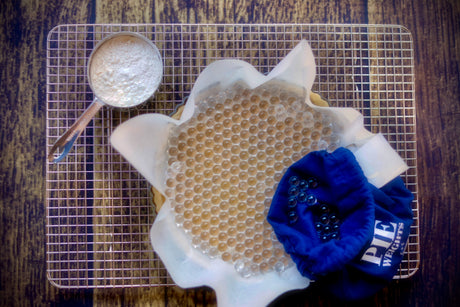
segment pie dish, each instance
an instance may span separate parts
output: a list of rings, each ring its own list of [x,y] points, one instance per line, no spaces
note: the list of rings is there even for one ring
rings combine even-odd
[[[118,127],[111,136],[112,145],[141,173],[165,199],[151,229],[150,236],[152,244],[176,284],[185,288],[207,285],[215,289],[219,306],[264,306],[286,291],[308,287],[310,280],[302,276],[284,252],[266,221],[266,214],[276,186],[287,167],[312,150],[332,150],[338,146],[349,147],[353,152],[369,181],[379,188],[408,168],[380,133],[375,135],[364,129],[362,115],[354,109],[315,106],[310,100],[311,88],[315,78],[315,64],[313,54],[307,42],[302,40],[268,75],[263,75],[248,63],[237,60],[222,60],[212,63],[200,74],[178,120],[158,113],[142,115],[129,120]]]

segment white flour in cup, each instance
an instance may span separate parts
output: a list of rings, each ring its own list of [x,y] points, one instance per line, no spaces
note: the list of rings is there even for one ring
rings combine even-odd
[[[113,38],[102,44],[92,57],[89,71],[92,89],[97,97],[106,104],[116,107],[129,107],[137,105],[148,99],[154,92],[157,88],[161,80],[162,74],[162,64],[160,56],[156,53],[156,49],[147,42],[137,37],[129,35],[120,35]]]

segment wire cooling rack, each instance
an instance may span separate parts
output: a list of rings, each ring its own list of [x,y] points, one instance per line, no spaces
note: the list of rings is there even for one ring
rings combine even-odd
[[[142,107],[126,111],[104,108],[93,120],[64,161],[58,164],[46,163],[46,229],[47,271],[50,282],[59,287],[72,288],[161,286],[174,284],[163,265],[152,249],[148,235],[156,214],[150,200],[149,185],[109,144],[109,137],[114,128],[131,117],[144,113],[154,112],[168,114],[188,95],[199,73],[211,62],[224,58],[235,58],[247,61],[263,73],[269,72],[301,39],[306,39],[312,47],[317,63],[317,75],[313,90],[329,100],[332,106],[351,107],[358,109],[364,116],[366,128],[375,133],[381,132],[409,165],[409,169],[403,176],[408,187],[416,195],[413,203],[414,221],[403,261],[395,278],[408,278],[419,269],[419,214],[417,189],[415,109],[413,44],[411,35],[404,27],[375,25],[229,24],[211,25],[171,24],[116,25],[87,25],[60,25],[50,31],[47,42],[47,113],[46,145],[48,151],[60,135],[66,131],[92,101],[93,96],[88,84],[86,68],[88,58],[95,44],[109,34],[120,31],[139,32],[152,40],[161,51],[164,62],[164,78],[156,96]]]

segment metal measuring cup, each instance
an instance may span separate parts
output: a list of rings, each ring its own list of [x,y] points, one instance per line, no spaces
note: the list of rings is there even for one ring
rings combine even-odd
[[[160,53],[157,47],[148,39],[142,35],[132,32],[118,32],[107,37],[98,43],[91,53],[87,66],[87,74],[90,87],[94,94],[94,99],[92,103],[76,121],[55,143],[48,153],[48,160],[51,162],[58,163],[66,156],[72,147],[75,141],[85,129],[88,124],[98,111],[105,105],[109,105],[110,107],[121,108],[135,107],[149,99],[154,94],[158,87],[163,73],[163,67]],[[128,106],[118,105],[115,103],[108,103],[102,99],[97,91],[94,87],[91,72],[91,67],[94,57],[103,45],[115,38],[118,38],[122,36],[127,36],[146,43],[150,48],[156,60],[152,65],[159,65],[158,70],[158,77],[149,87],[150,91],[148,97]]]

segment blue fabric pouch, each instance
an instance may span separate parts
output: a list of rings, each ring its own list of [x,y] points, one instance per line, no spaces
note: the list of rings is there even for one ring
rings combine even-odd
[[[275,194],[267,217],[279,240],[290,255],[302,275],[319,281],[324,280],[325,287],[342,299],[355,299],[370,295],[382,287],[382,282],[391,279],[396,272],[400,263],[412,220],[411,202],[412,196],[400,178],[395,179],[380,190],[369,184],[352,152],[344,148],[340,148],[332,153],[321,151],[312,152],[288,168],[279,185]],[[395,227],[398,235],[393,237],[394,244],[390,243],[390,227]],[[378,258],[382,264],[386,261],[384,266],[377,266]],[[391,261],[383,256],[392,254]],[[383,246],[374,246],[377,242]]]
[[[406,189],[402,179],[398,177],[380,189],[371,187],[375,201],[375,218],[373,235],[358,256],[341,270],[319,279],[323,286],[339,298],[350,300],[360,299],[373,294],[388,284],[388,283],[398,271],[409,235],[413,219],[411,204],[413,197],[412,193]]]

